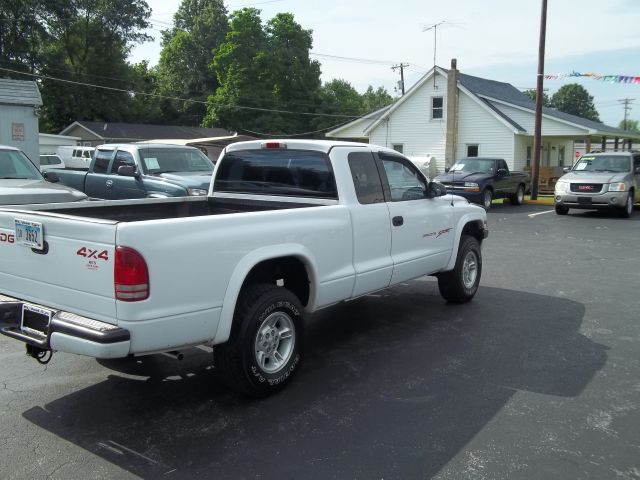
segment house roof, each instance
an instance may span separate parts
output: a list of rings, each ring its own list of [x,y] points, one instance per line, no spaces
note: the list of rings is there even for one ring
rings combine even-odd
[[[0,104],[7,104],[40,107],[43,103],[37,85],[35,81],[31,81],[7,79],[0,79]]]
[[[338,127],[326,133],[325,136],[330,137],[340,137],[340,133],[346,129],[352,127],[358,123],[362,123],[363,127],[363,132],[368,129],[370,125],[386,113],[393,104],[391,104],[369,113],[345,124]]]
[[[535,112],[535,102],[523,93],[510,84],[459,73],[458,76],[460,84],[476,95],[486,101],[496,100],[502,102]],[[616,127],[611,126],[559,111],[555,109],[545,107],[543,110],[543,115],[561,120],[590,130],[594,130],[599,134],[605,134],[623,136],[629,136],[631,132],[628,132]],[[507,118],[508,116],[502,115]]]
[[[225,129],[219,128],[192,127],[184,126],[136,124],[109,122],[76,121],[60,132],[62,136],[77,126],[82,127],[102,139],[144,140],[159,139],[190,139],[228,136],[232,133]]]
[[[499,104],[505,104],[535,114],[535,102],[509,83],[496,81],[459,73],[458,78],[459,87],[506,125],[513,128],[514,133],[530,133],[500,108]],[[640,138],[640,135],[617,128],[569,114],[550,108],[543,108],[543,116],[586,130],[592,135],[598,135],[615,136],[627,138]],[[371,122],[363,128],[363,135],[369,134],[382,120],[388,117],[437,73],[447,76],[450,71],[436,66],[426,74],[402,97],[393,104],[376,112],[376,115],[371,117]],[[328,135],[334,136],[342,130],[352,127],[363,119],[359,119],[332,131]]]

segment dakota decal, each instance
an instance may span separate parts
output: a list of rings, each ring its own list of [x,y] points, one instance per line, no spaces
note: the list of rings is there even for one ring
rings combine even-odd
[[[429,237],[437,238],[448,233],[452,230],[452,227],[448,227],[450,228],[443,229],[437,232],[433,232],[426,234],[423,235],[423,238],[431,238]]]
[[[12,234],[0,233],[0,243],[15,243],[15,236]]]

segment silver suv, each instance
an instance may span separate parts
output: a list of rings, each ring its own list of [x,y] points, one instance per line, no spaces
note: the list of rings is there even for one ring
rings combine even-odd
[[[568,172],[557,181],[555,188],[555,210],[558,215],[566,215],[570,208],[583,209],[615,209],[621,217],[627,218],[631,216],[633,210],[634,196],[640,181],[640,152],[626,152],[614,152],[592,153],[581,156],[571,169],[564,170]]]

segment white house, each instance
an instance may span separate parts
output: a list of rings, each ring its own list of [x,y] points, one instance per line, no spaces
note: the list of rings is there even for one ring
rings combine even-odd
[[[496,156],[504,158],[511,169],[522,170],[530,166],[532,159],[534,128],[535,103],[510,84],[467,75],[458,72],[454,58],[451,70],[435,67],[413,86],[407,93],[392,105],[328,132],[327,137],[363,141],[393,148],[409,156],[435,156],[439,172],[459,159],[468,156]],[[606,146],[607,138],[613,138],[617,149],[629,148],[632,140],[640,139],[639,135],[545,107],[543,111],[542,133],[541,178],[545,167],[549,170],[561,170],[561,166],[571,166],[576,152],[575,142],[586,142],[588,150]]]
[[[33,161],[39,164],[39,143],[38,110],[42,105],[42,100],[36,82],[10,79],[0,79],[0,144],[13,146],[23,151]]]
[[[59,146],[73,146],[78,145],[81,140],[80,137],[69,136],[39,133],[39,154],[56,154]]]

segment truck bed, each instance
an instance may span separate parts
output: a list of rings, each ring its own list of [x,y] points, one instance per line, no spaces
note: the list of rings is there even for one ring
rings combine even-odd
[[[71,206],[62,204],[51,207],[34,207],[28,209],[42,212],[48,212],[78,217],[125,222],[217,215],[237,213],[310,207],[319,205],[306,203],[271,201],[247,199],[198,198],[171,198],[167,199],[153,199],[114,201],[103,201],[87,202]]]

